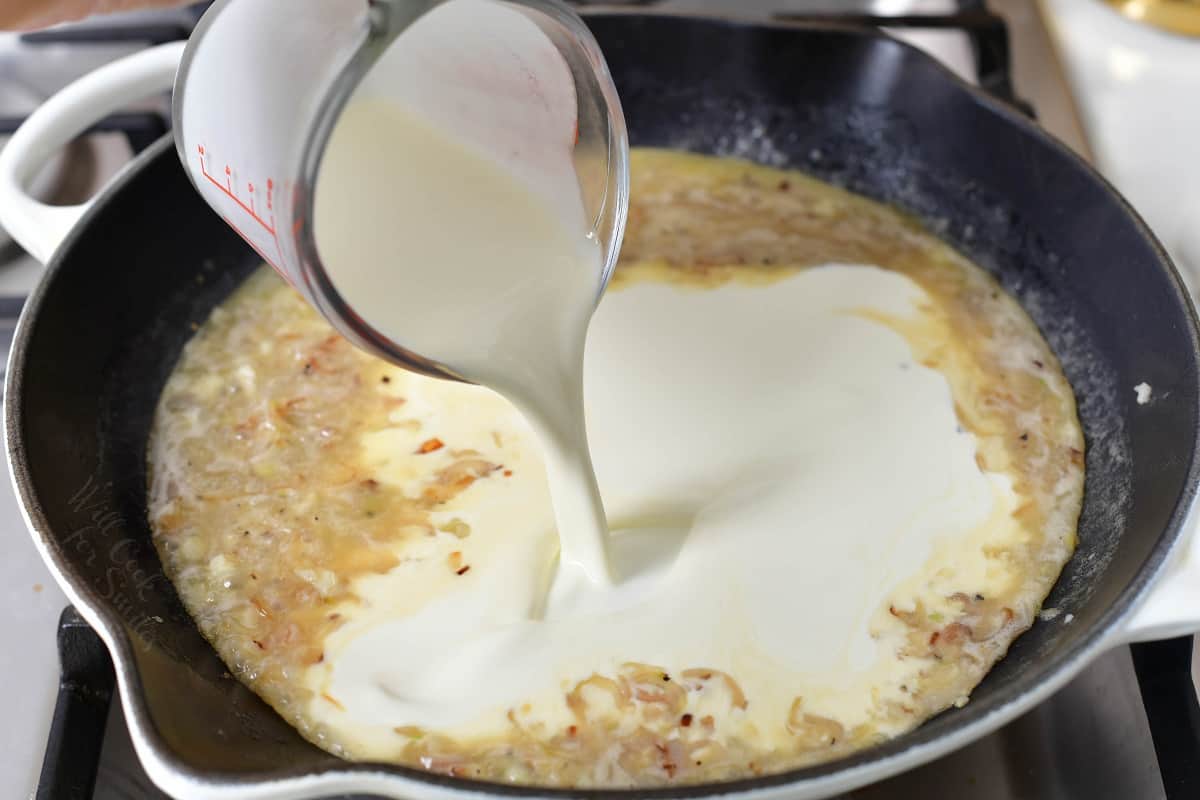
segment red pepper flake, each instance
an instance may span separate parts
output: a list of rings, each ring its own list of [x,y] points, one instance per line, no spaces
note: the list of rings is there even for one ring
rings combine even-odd
[[[681,726],[686,727],[690,727],[693,720],[693,715],[689,713],[685,713],[681,718],[680,722]]]
[[[253,644],[257,646],[260,650],[264,650],[266,649],[263,643],[258,640],[252,640]]]
[[[325,656],[324,652],[320,652],[316,658],[314,663],[319,664],[324,662]]]
[[[503,473],[504,477],[510,477],[513,475],[513,471],[510,469],[506,469]]]
[[[930,646],[935,646],[940,638],[940,632],[936,631],[930,635],[929,642]]]
[[[456,574],[460,576],[465,574],[471,569],[470,565],[465,565],[456,571]]]
[[[419,454],[427,454],[441,449],[444,447],[444,443],[439,439],[435,437],[427,440],[421,444],[416,453]]]
[[[576,725],[570,725],[567,729],[567,734],[572,737],[576,736],[578,730]]]
[[[390,376],[385,375],[381,377],[381,382],[385,383],[389,383],[392,381],[391,380]]]

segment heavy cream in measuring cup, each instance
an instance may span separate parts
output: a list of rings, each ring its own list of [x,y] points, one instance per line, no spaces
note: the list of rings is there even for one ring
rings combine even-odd
[[[582,363],[586,331],[602,286],[602,254],[586,215],[572,155],[576,136],[576,92],[569,68],[553,44],[527,16],[491,3],[455,2],[430,13],[405,32],[369,74],[339,119],[324,154],[316,188],[314,225],[323,264],[342,299],[384,336],[508,397],[534,423],[544,447],[561,541],[564,586],[609,584],[605,519],[590,460],[583,417]],[[454,53],[456,21],[491,33],[483,43],[473,38],[470,54]]]

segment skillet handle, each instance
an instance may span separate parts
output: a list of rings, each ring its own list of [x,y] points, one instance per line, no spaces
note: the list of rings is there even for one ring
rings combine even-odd
[[[60,616],[57,640],[61,673],[58,697],[35,800],[86,800],[93,797],[104,736],[115,683],[112,663],[102,640],[72,607],[68,606]]]
[[[1170,562],[1129,620],[1119,635],[1121,641],[1129,643],[1171,638],[1200,632],[1200,529],[1200,507],[1193,506],[1178,547]]]
[[[81,216],[88,210],[92,201],[73,206],[53,206],[42,203],[29,196],[26,187],[53,154],[99,120],[128,103],[171,88],[185,46],[184,42],[175,42],[139,52],[113,62],[90,73],[64,88],[33,112],[0,152],[0,224],[22,247],[43,264],[47,262]]]

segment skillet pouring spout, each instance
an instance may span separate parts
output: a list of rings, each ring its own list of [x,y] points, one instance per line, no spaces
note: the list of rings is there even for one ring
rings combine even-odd
[[[402,767],[344,762],[311,745],[230,674],[180,604],[151,544],[146,507],[146,444],[157,398],[191,332],[261,261],[195,194],[169,140],[150,148],[71,224],[48,229],[40,251],[49,258],[45,277],[25,307],[12,350],[6,384],[6,444],[17,490],[33,540],[73,603],[99,633],[114,658],[121,700],[139,756],[156,784],[178,798],[300,798],[354,792],[409,798],[526,797],[830,797],[921,764],[982,736],[1044,700],[1105,649],[1125,639],[1196,627],[1200,612],[1186,592],[1133,616],[1166,572],[1194,569],[1185,548],[1197,482],[1197,414],[1200,409],[1200,353],[1192,304],[1166,255],[1134,211],[1091,169],[1021,114],[959,81],[926,55],[879,33],[812,25],[767,26],[668,16],[605,14],[588,17],[623,100],[632,144],[736,156],[797,169],[905,210],[990,272],[1023,304],[1057,354],[1077,396],[1087,447],[1087,474],[1078,548],[1046,603],[1065,613],[1034,625],[979,686],[966,706],[943,713],[911,733],[833,763],[731,783],[633,791],[554,791],[446,778]],[[10,153],[0,168],[0,223],[19,216],[21,177]],[[1139,405],[1134,386],[1152,385],[1154,401]],[[86,116],[61,113],[57,124],[82,127]]]

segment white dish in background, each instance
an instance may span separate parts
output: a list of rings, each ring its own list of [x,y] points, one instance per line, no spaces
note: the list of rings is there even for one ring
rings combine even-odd
[[[1191,284],[1193,294],[1200,289],[1200,39],[1176,35],[1126,18],[1099,0],[1041,0],[1047,23],[1058,48],[1087,130],[1096,164],[1146,219]]]

